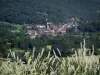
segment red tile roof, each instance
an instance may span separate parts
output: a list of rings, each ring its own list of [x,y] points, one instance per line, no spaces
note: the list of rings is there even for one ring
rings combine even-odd
[[[34,30],[29,30],[28,33],[30,35],[36,35],[34,34],[38,32]]]
[[[56,25],[52,24],[51,23],[50,28],[54,29],[52,30],[57,30],[58,28]]]

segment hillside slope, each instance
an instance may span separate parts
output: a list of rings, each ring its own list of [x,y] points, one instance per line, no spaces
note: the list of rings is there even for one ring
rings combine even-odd
[[[88,0],[0,0],[0,20],[16,23],[42,23],[44,22],[44,18],[43,14],[45,11],[48,15],[49,16],[45,16],[51,21],[56,22],[56,23],[65,21],[68,18],[73,16],[77,17],[81,18],[79,17],[89,20],[93,20],[97,18],[98,16],[97,10],[98,11],[100,11],[100,0],[90,0],[92,1]]]

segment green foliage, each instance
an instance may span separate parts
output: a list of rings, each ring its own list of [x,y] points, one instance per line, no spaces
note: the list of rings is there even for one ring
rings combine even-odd
[[[80,31],[83,32],[100,32],[100,22],[92,21],[94,22],[88,22],[84,20],[81,20],[79,24],[81,25],[78,26]]]
[[[64,1],[58,0],[37,0],[39,1],[35,0],[11,0],[9,1],[5,0],[1,0],[0,3],[0,20],[5,21],[11,22],[14,23],[18,23],[22,24],[27,23],[44,23],[45,21],[44,22],[44,17],[43,13],[46,12],[48,14],[47,18],[51,21],[55,22],[56,23],[62,22],[62,23],[68,18],[72,16],[80,17],[91,20],[92,18],[93,20],[97,18],[98,13],[95,11],[99,10],[99,5],[100,1],[96,0],[95,1],[93,0],[91,2],[86,0],[82,1],[78,0],[62,0]]]
[[[93,32],[90,31],[82,31],[82,33],[79,33],[69,32],[64,35],[59,35],[54,37],[46,35],[45,34],[40,36],[39,38],[37,35],[37,37],[33,39],[29,39],[31,38],[26,34],[27,30],[25,26],[22,27],[22,26],[14,24],[14,25],[10,23],[4,22],[0,22],[0,46],[1,50],[0,48],[1,55],[2,55],[6,56],[8,51],[8,49],[12,49],[16,48],[18,49],[28,51],[26,50],[33,51],[31,50],[35,47],[38,53],[39,52],[44,48],[45,50],[46,48],[46,46],[49,45],[51,46],[51,48],[56,50],[58,47],[62,53],[62,55],[69,54],[71,53],[72,55],[71,50],[73,48],[78,49],[80,46],[80,42],[85,38],[87,42],[86,43],[87,48],[91,49],[91,45],[94,45],[95,47],[95,54],[99,54],[98,48],[99,50],[100,46],[100,36],[99,27],[98,25],[100,24],[97,25],[93,31]],[[20,30],[20,32],[11,32],[13,29]],[[87,28],[86,27],[83,28],[85,28],[88,30],[88,28],[91,25],[91,23],[89,23],[89,26],[87,26]],[[82,23],[83,24],[86,22]],[[82,24],[81,27],[83,26]],[[98,27],[98,31],[97,29]]]

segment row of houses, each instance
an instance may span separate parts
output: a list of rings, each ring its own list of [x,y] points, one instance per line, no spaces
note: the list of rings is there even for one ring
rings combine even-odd
[[[34,28],[32,29],[33,26],[28,25],[27,27],[29,36],[32,38],[35,38],[37,36],[41,36],[39,35],[45,34],[55,36],[59,34],[60,33],[61,34],[65,34],[70,26],[67,24],[60,25],[56,25],[50,22],[49,21],[46,25],[42,24],[36,24],[34,27],[38,28],[35,30]]]

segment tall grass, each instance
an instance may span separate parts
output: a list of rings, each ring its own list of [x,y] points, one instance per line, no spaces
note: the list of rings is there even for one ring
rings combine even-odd
[[[52,51],[54,52],[54,55],[52,56],[50,55],[50,51],[47,56],[48,57],[43,57],[44,49],[40,52],[36,58],[34,55],[34,51],[36,50],[33,50],[33,54],[30,55],[30,52],[26,52],[24,56],[27,63],[26,63],[21,59],[17,56],[16,56],[14,52],[12,52],[9,54],[13,57],[13,61],[11,58],[7,58],[7,60],[2,63],[0,70],[0,75],[100,75],[100,60],[98,56],[96,56],[92,53],[87,56],[86,54],[85,41],[84,39],[84,41],[83,48],[82,46],[79,50],[75,51],[75,54],[69,57],[58,57],[55,52],[56,51]]]

